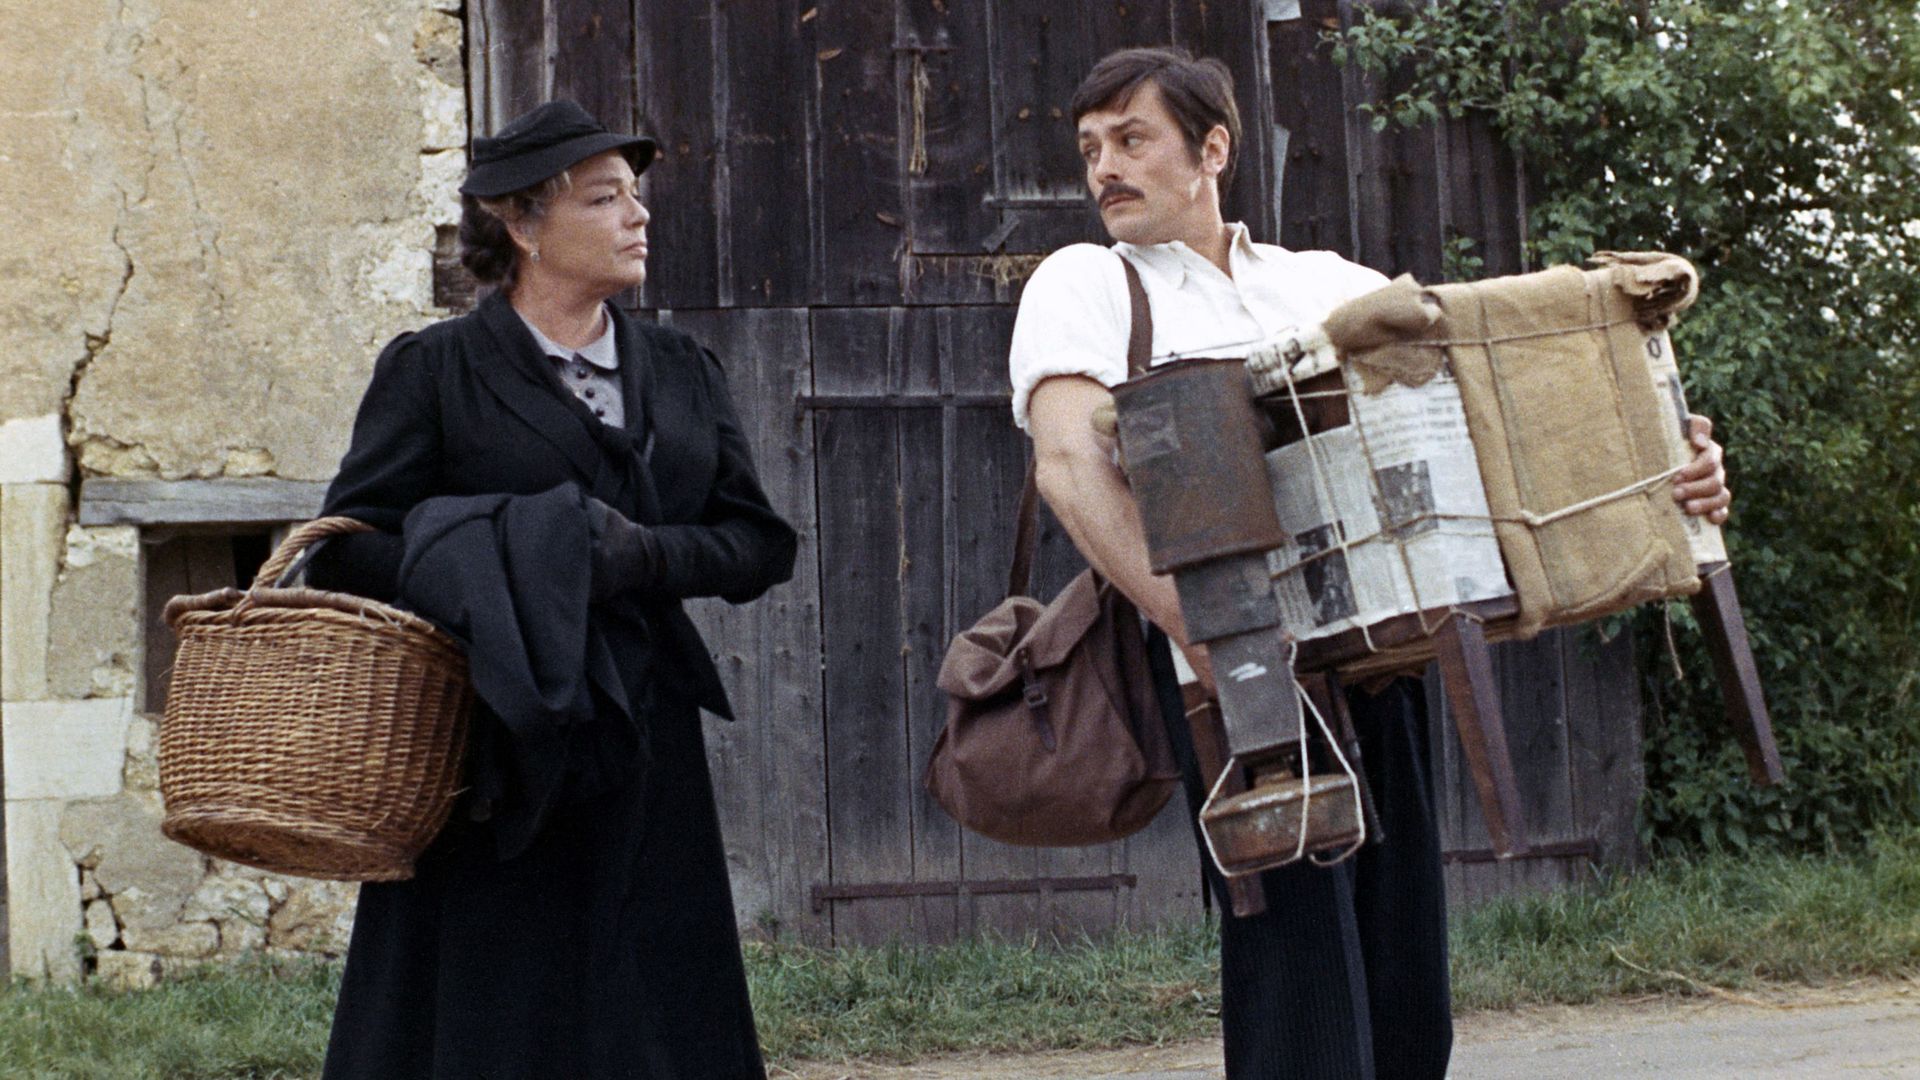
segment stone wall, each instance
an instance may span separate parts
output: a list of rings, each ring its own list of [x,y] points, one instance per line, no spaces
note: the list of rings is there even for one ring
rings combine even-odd
[[[152,717],[140,712],[142,535],[134,526],[76,526],[76,481],[83,477],[326,479],[335,467],[374,353],[390,335],[445,314],[433,308],[432,265],[436,228],[454,221],[467,132],[459,0],[364,0],[294,5],[229,0],[127,0],[114,4],[51,4],[12,20],[0,61],[0,201],[10,221],[0,258],[0,787],[4,797],[7,944],[14,974],[68,979],[92,968],[121,981],[144,982],[171,965],[265,949],[332,952],[345,942],[351,887],[278,878],[210,861],[159,836]]]

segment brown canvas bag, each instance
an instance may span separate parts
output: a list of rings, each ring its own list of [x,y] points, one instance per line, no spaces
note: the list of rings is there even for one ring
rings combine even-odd
[[[1047,605],[1027,596],[1036,537],[1037,494],[1031,462],[1022,493],[1008,598],[951,642],[936,683],[949,698],[947,723],[934,747],[924,779],[929,792],[963,827],[998,841],[1029,846],[1072,846],[1111,842],[1136,832],[1153,820],[1180,781],[1151,680],[1142,623],[1137,610],[1119,591],[1089,569],[1078,576]],[[1135,268],[1123,260],[1133,309],[1128,355],[1131,375],[1145,371],[1151,343],[1151,318]]]

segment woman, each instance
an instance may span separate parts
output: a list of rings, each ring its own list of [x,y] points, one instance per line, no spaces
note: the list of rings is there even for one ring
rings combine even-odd
[[[380,355],[325,511],[366,520],[381,530],[333,541],[315,559],[313,583],[399,601],[436,619],[468,643],[477,694],[466,794],[410,881],[363,886],[324,1072],[328,1080],[762,1077],[698,713],[730,714],[715,668],[679,601],[691,595],[751,599],[790,575],[796,538],[763,497],[716,358],[682,333],[629,319],[608,300],[645,280],[648,217],[634,184],[655,153],[651,140],[608,132],[575,103],[554,101],[473,142],[472,169],[463,187],[462,261],[491,290],[471,313],[398,338]]]

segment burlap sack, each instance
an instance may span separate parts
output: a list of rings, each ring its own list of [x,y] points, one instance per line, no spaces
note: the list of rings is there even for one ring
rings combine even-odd
[[[1439,372],[1445,355],[1442,349],[1417,343],[1432,336],[1430,331],[1441,310],[1431,291],[1424,288],[1410,275],[1404,274],[1383,287],[1339,306],[1323,321],[1323,330],[1342,357],[1361,377],[1363,393],[1375,394],[1394,381],[1415,387],[1423,385]]]
[[[1700,587],[1681,514],[1667,482],[1650,482],[1670,470],[1665,426],[1672,423],[1670,407],[1656,395],[1645,357],[1646,327],[1662,326],[1697,293],[1697,274],[1684,259],[1658,253],[1605,254],[1592,271],[1566,267],[1474,283],[1434,286],[1421,295],[1439,314],[1426,330],[1342,355],[1362,376],[1363,388],[1376,391],[1388,381],[1424,382],[1445,358],[1458,382],[1497,537],[1521,607],[1514,636],[1527,637],[1547,626],[1580,621],[1662,597],[1691,593]],[[1408,323],[1404,283],[1397,283],[1374,297],[1402,325]]]

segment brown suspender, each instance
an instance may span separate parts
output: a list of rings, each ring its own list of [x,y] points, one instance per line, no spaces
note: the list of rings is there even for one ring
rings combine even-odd
[[[1030,577],[1038,541],[1038,497],[1034,459],[1030,454],[1017,512],[1014,554],[1009,574],[1007,596],[1026,595],[1031,586]],[[1129,377],[1137,376],[1148,370],[1152,344],[1152,317],[1144,287],[1134,266],[1124,258],[1120,257],[1126,277],[1131,309],[1131,322],[1127,356]]]

